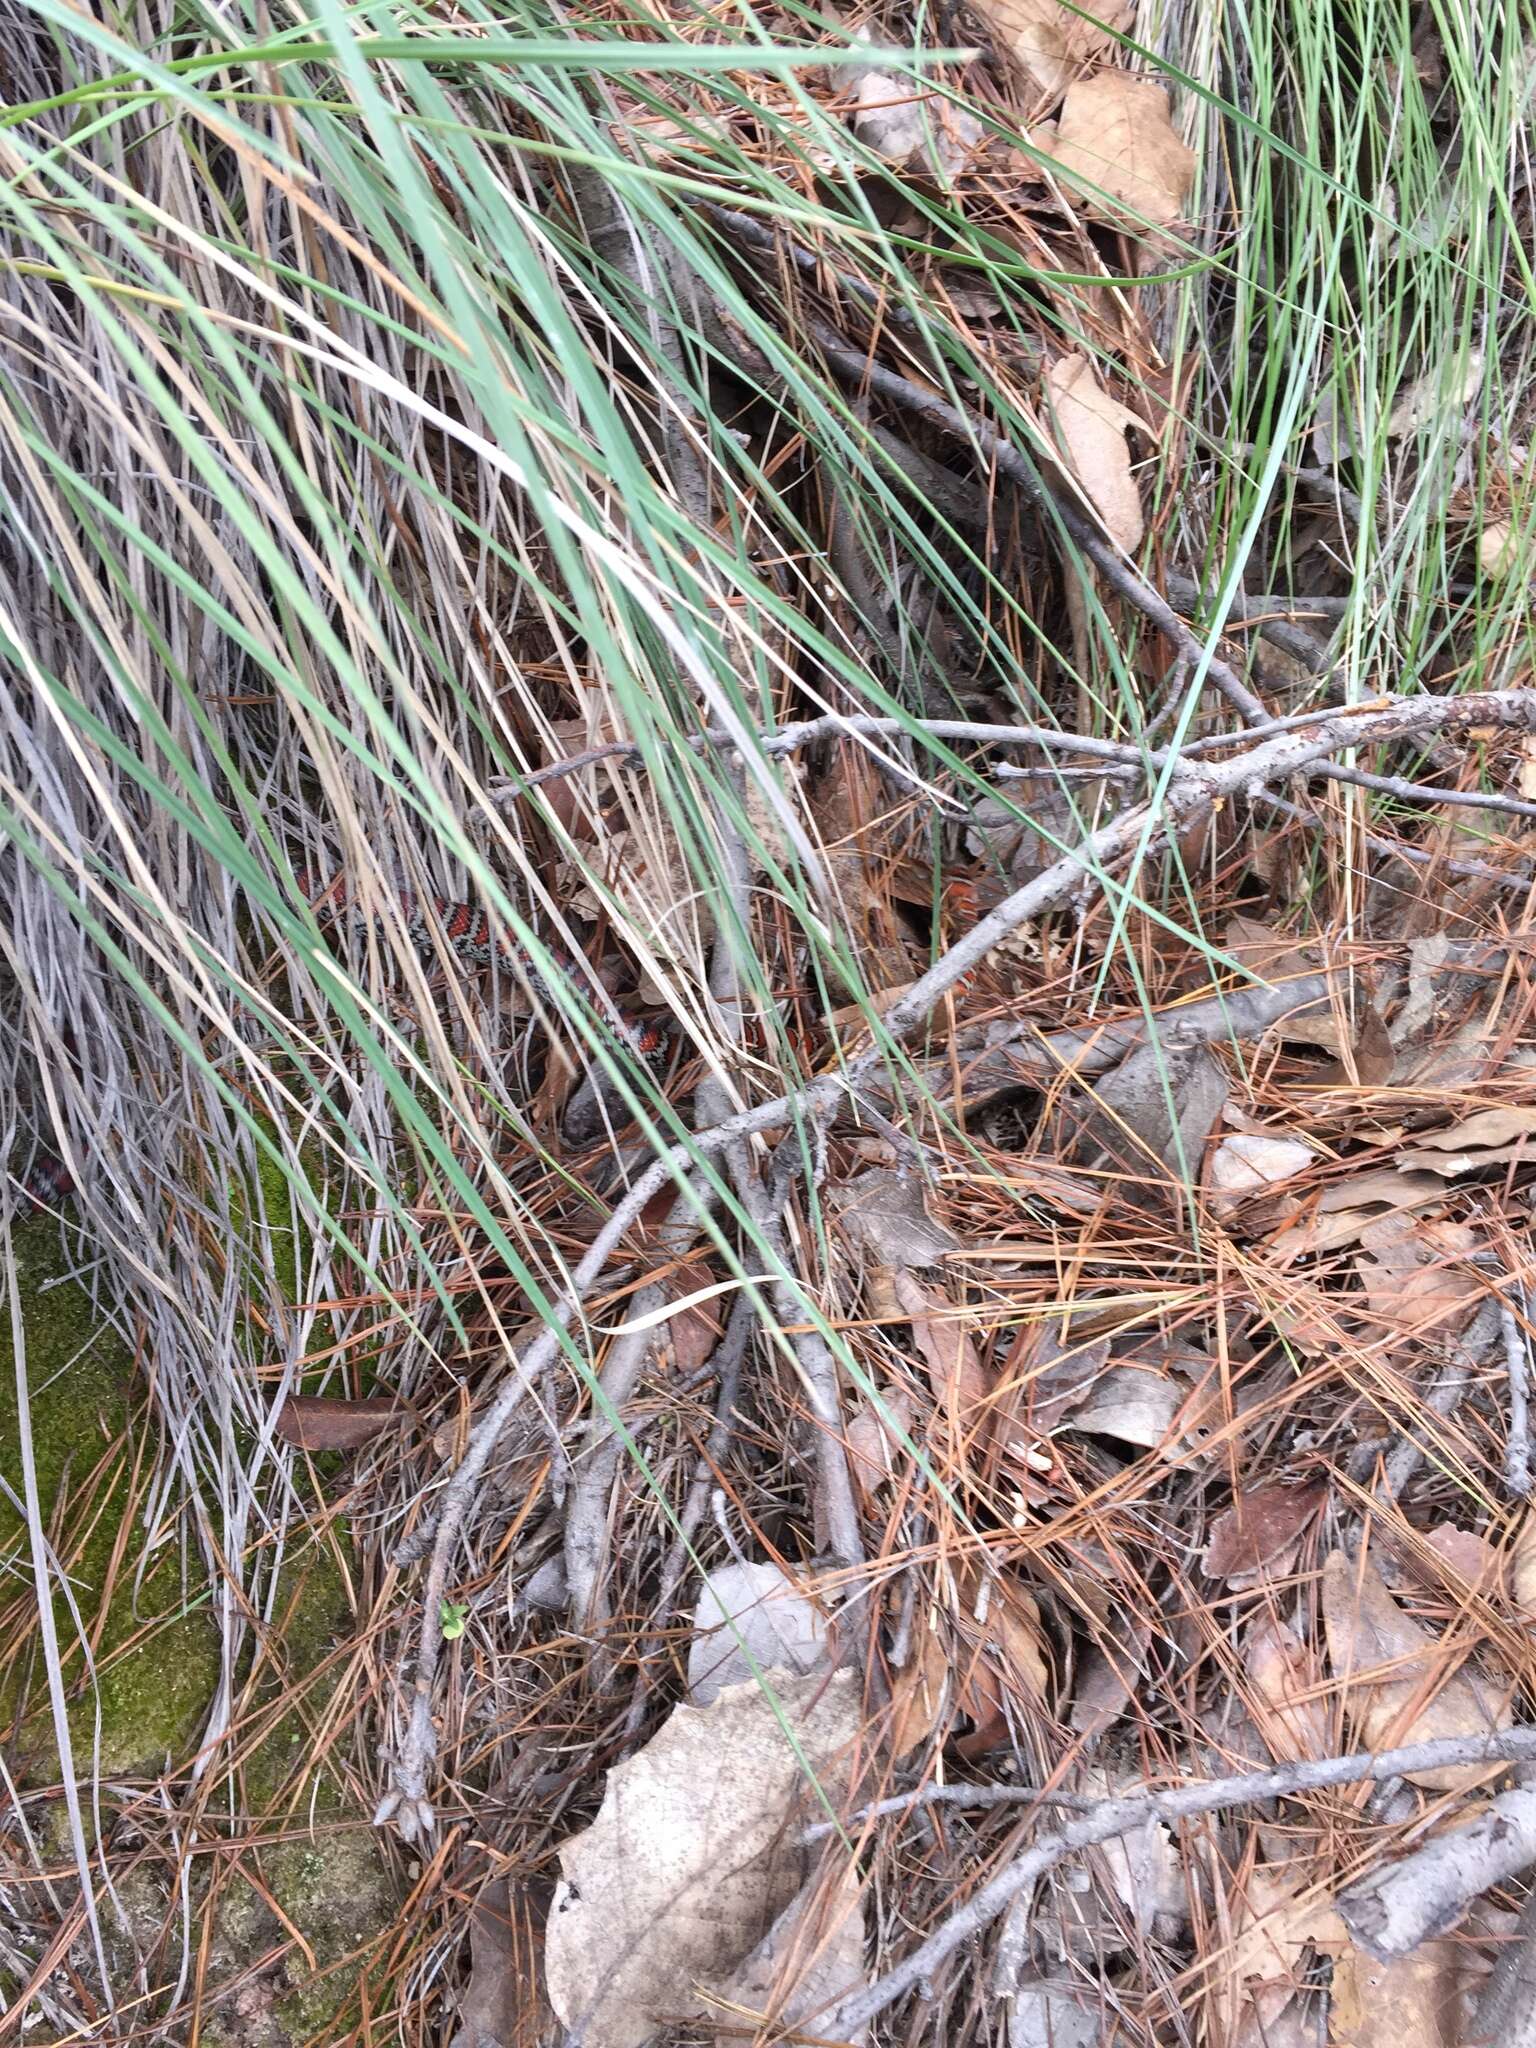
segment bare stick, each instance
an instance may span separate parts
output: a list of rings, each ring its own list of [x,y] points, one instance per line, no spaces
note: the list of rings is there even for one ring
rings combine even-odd
[[[1335,1905],[1354,1939],[1382,1962],[1404,1957],[1423,1942],[1452,1929],[1475,1897],[1536,1861],[1536,1788],[1521,1787],[1498,1796],[1487,1810],[1467,1826],[1437,1837],[1412,1855],[1368,1876],[1339,1895]]]
[[[1175,1822],[1219,1809],[1450,1766],[1536,1759],[1536,1728],[1523,1728],[1476,1736],[1450,1737],[1375,1754],[1368,1752],[1306,1762],[1107,1801],[1034,1843],[956,1910],[901,1963],[860,1994],[818,2021],[818,2032],[828,2039],[851,2040],[879,2013],[935,1971],[950,1955],[998,1916],[1011,1901],[1069,1854],[1134,1831],[1152,1821]]]
[[[1529,1429],[1530,1357],[1526,1336],[1513,1306],[1506,1302],[1500,1306],[1501,1331],[1509,1393],[1509,1418],[1505,1460],[1506,1482],[1511,1493],[1521,1499],[1528,1499],[1532,1491],[1531,1449]]]

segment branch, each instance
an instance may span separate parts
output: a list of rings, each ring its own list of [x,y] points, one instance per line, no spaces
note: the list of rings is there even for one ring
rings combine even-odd
[[[1108,1801],[1034,1843],[961,1906],[902,1962],[864,1991],[818,2021],[818,2032],[829,2039],[854,2040],[875,2016],[935,1971],[954,1951],[994,1920],[1016,1896],[1035,1884],[1044,1873],[1078,1850],[1118,1838],[1155,1821],[1173,1822],[1229,1807],[1449,1766],[1536,1760],[1536,1727],[1476,1736],[1443,1738],[1377,1754],[1367,1752],[1307,1762]]]
[[[1436,1838],[1419,1851],[1347,1888],[1336,1900],[1338,1910],[1355,1941],[1382,1962],[1401,1958],[1425,1941],[1452,1929],[1475,1897],[1536,1861],[1536,1788],[1522,1787],[1497,1797],[1485,1813],[1465,1827]]]
[[[425,1772],[436,1750],[430,1701],[442,1639],[440,1610],[452,1554],[477,1482],[520,1399],[556,1361],[563,1332],[629,1228],[668,1181],[682,1186],[704,1157],[718,1154],[748,1136],[798,1123],[811,1125],[872,1084],[891,1051],[922,1028],[936,1007],[1009,933],[1073,900],[1085,884],[1126,855],[1153,848],[1227,800],[1254,796],[1332,754],[1370,742],[1482,725],[1536,732],[1536,691],[1511,690],[1454,697],[1427,696],[1379,706],[1323,712],[1310,724],[1252,745],[1228,760],[1183,762],[1174,769],[1160,812],[1145,804],[1130,808],[1019,889],[975,925],[891,1006],[872,1044],[846,1067],[723,1121],[662,1152],[609,1217],[550,1309],[548,1325],[472,1434],[462,1462],[445,1489],[425,1588],[409,1727],[387,1795],[374,1816],[379,1824],[392,1819],[408,1841],[433,1825]]]

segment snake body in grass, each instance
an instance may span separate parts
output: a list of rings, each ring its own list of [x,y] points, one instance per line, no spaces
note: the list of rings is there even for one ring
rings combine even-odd
[[[398,888],[395,897],[410,943],[429,957],[443,940],[465,964],[482,968],[497,964],[513,968],[537,996],[550,1000],[548,977],[510,930],[494,921],[483,907],[433,894],[424,897],[407,888]],[[603,994],[599,1007],[615,1038],[648,1064],[661,1064],[670,1049],[670,1037],[663,1028]],[[73,1197],[77,1183],[63,1160],[49,1152],[39,1150],[22,1185],[22,1199],[38,1208],[53,1208]],[[343,874],[324,879],[302,871],[296,877],[299,888],[321,914],[364,916]],[[601,990],[591,967],[552,942],[545,949],[554,973],[595,991]]]

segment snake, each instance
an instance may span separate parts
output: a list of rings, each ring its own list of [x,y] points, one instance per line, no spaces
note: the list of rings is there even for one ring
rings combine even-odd
[[[407,887],[397,887],[393,897],[408,938],[418,951],[430,957],[443,940],[466,965],[479,968],[501,965],[513,968],[537,998],[553,1003],[549,982],[550,973],[592,989],[612,1035],[644,1063],[654,1067],[664,1063],[671,1049],[671,1036],[661,1025],[613,999],[601,986],[591,966],[554,941],[545,945],[548,969],[537,963],[511,930],[493,918],[484,907],[433,893],[423,895]],[[70,1200],[77,1191],[76,1178],[58,1155],[40,1148],[20,1186],[23,1200],[40,1209],[50,1209]],[[316,911],[343,917],[366,918],[343,872],[324,878],[302,869],[295,874],[295,884]]]

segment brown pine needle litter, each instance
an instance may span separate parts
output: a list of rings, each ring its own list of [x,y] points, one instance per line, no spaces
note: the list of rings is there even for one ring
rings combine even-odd
[[[1519,11],[1148,5],[982,0],[957,11],[560,6],[75,11],[0,0],[0,638],[0,1216],[11,1371],[0,1405],[0,2033],[5,2039],[230,2048],[628,2048],[701,2042],[1530,2048],[1533,1974],[1532,1473],[1536,716],[1529,650],[1532,287],[1526,22]]]

